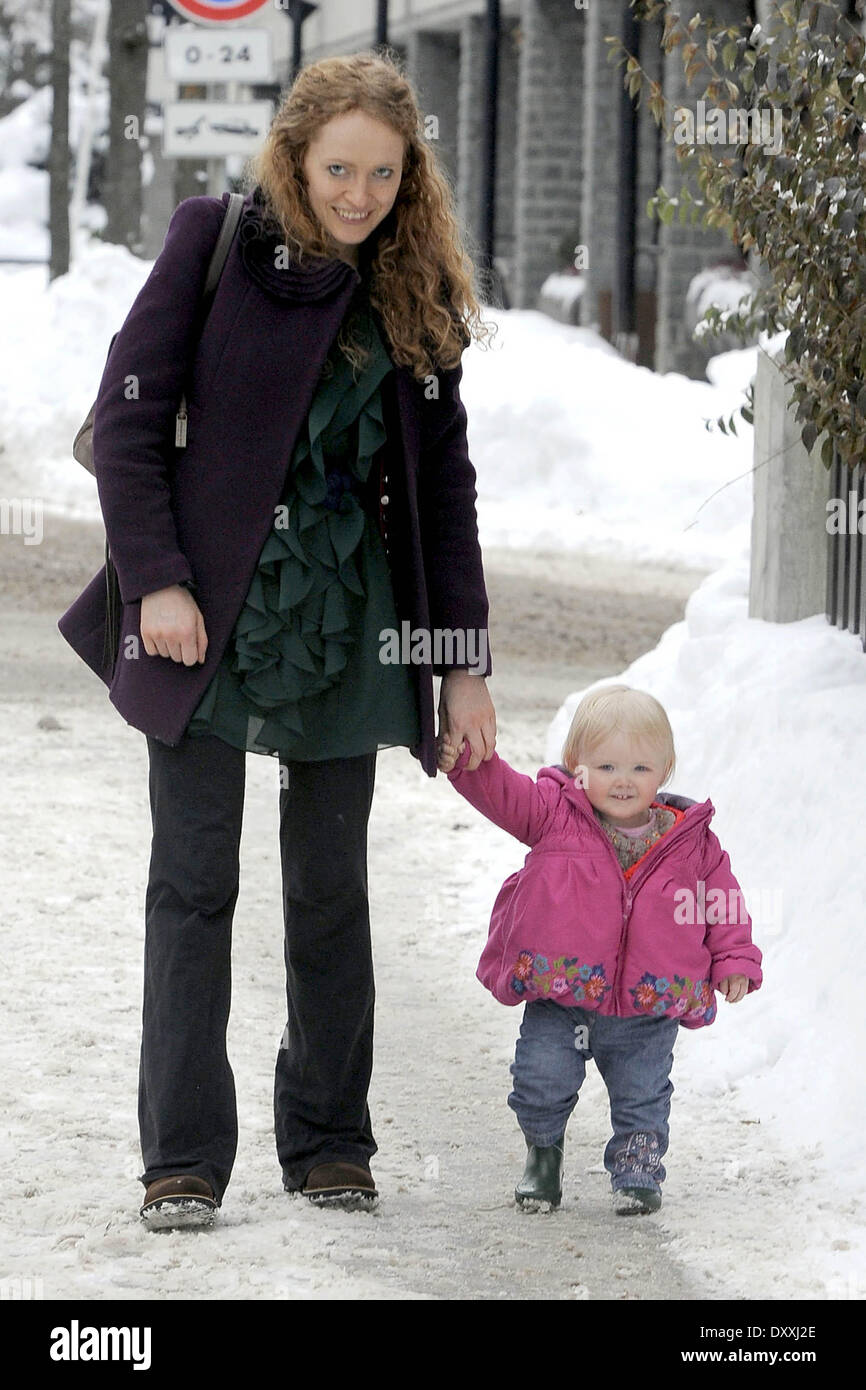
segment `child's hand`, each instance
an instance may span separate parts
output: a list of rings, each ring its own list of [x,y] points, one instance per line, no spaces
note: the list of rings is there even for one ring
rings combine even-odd
[[[440,770],[447,773],[452,770],[465,745],[465,740],[458,746],[453,745],[444,734],[438,739],[438,748],[437,765]]]
[[[728,1003],[736,1003],[746,996],[749,984],[748,977],[742,974],[733,974],[721,980],[716,987],[725,998]]]

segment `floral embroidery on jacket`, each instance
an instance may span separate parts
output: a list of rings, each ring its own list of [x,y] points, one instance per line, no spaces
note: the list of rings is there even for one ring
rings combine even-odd
[[[637,1011],[658,1016],[666,1014],[672,1017],[679,1017],[687,1013],[693,1018],[699,1017],[710,1023],[715,1018],[716,1008],[713,988],[707,980],[693,981],[687,977],[673,976],[672,981],[665,977],[657,977],[646,971],[636,986],[629,990]]]
[[[559,957],[552,960],[529,949],[523,949],[519,954],[512,971],[511,988],[518,995],[533,993],[543,996],[561,997],[570,994],[578,1002],[588,1001],[591,1005],[601,1003],[611,987],[606,980],[604,968],[601,964],[594,965],[580,964],[578,958]]]

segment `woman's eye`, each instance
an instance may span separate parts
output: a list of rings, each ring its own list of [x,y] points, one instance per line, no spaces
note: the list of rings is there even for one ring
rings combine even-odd
[[[346,172],[346,167],[340,163],[332,163],[327,166],[328,172],[338,177],[342,177]],[[392,166],[380,166],[375,172],[377,176],[384,180],[392,177],[395,171]]]

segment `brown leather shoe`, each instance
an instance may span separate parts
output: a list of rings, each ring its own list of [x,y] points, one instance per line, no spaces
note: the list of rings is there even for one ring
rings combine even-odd
[[[156,1180],[147,1186],[144,1202],[139,1214],[151,1229],[165,1229],[209,1226],[213,1224],[218,1206],[212,1187],[207,1181],[197,1176],[189,1175],[163,1178]]]
[[[315,1166],[308,1175],[301,1191],[314,1205],[338,1206],[348,1210],[369,1209],[377,1204],[378,1195],[373,1178],[368,1168],[345,1162],[332,1162]]]

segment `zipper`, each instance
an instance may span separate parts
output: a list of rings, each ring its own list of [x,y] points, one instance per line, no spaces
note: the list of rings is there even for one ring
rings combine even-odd
[[[612,850],[625,884],[626,896],[619,945],[617,966],[612,990],[615,1002],[619,1004],[619,993],[625,953],[624,949],[630,915],[638,880],[642,882],[650,870],[650,865],[644,866],[644,872],[633,876],[631,880],[626,880],[612,845],[605,834],[604,837]],[[651,867],[656,867],[661,859],[670,853],[671,847],[669,843],[664,849],[660,847]],[[672,828],[670,834],[685,823],[681,820],[678,825]]]
[[[637,886],[656,865],[670,852],[672,844],[677,838],[677,833],[685,830],[685,814],[658,843],[659,849],[655,857],[644,865],[643,872],[637,874],[630,880],[626,879],[615,850],[612,843],[591,812],[588,815],[595,830],[607,847],[619,874],[625,894],[623,906],[622,921],[617,953],[618,961],[612,987],[612,994],[615,1006],[619,1005],[619,990],[624,960],[624,948],[629,918]],[[580,806],[579,811],[586,817],[588,813]]]

